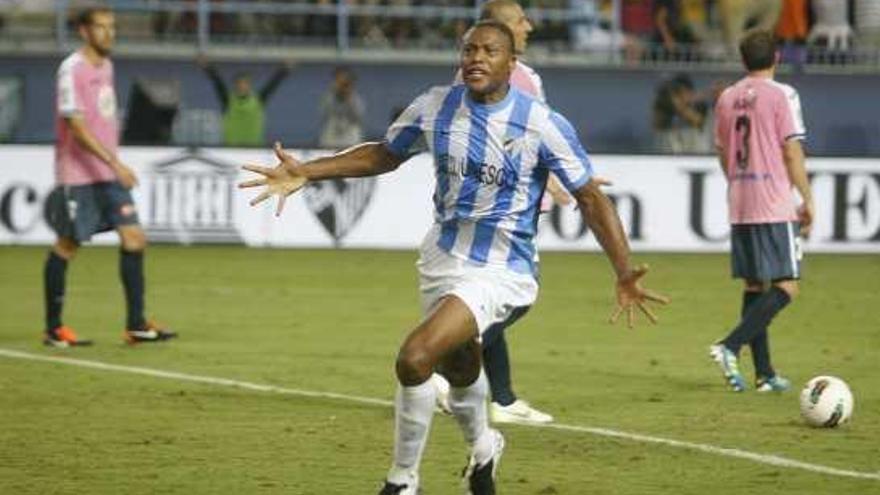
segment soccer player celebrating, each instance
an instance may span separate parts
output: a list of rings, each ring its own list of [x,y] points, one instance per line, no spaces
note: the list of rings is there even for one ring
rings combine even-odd
[[[490,420],[495,423],[508,423],[539,424],[553,422],[553,417],[517,397],[512,386],[510,358],[505,335],[506,329],[521,318],[530,310],[530,306],[525,306],[512,313],[509,318],[494,325],[483,334],[482,345],[483,361],[489,384],[491,401],[489,407]],[[517,61],[510,80],[510,85],[546,104],[542,80],[536,71],[524,63],[520,57],[525,52],[529,34],[533,28],[522,8],[515,0],[490,0],[482,5],[479,19],[497,21],[508,26],[514,36],[514,44]],[[552,173],[547,180],[547,191],[544,195],[541,207],[542,211],[548,211],[553,201],[563,205],[570,204],[572,200]],[[438,407],[450,413],[448,401],[449,385],[440,374],[433,374],[432,380],[437,388]],[[462,77],[460,71],[455,80],[461,83]]]
[[[752,31],[741,41],[740,52],[748,75],[724,91],[717,102],[715,135],[721,167],[728,182],[729,218],[731,225],[732,267],[733,277],[744,279],[742,317],[738,325],[721,341],[710,347],[710,355],[720,368],[730,389],[741,392],[747,386],[738,367],[738,353],[743,345],[750,344],[755,367],[757,391],[787,391],[790,382],[776,373],[771,364],[767,329],[772,319],[798,294],[801,253],[798,235],[808,236],[814,215],[813,198],[804,163],[804,153],[800,142],[805,136],[798,93],[792,87],[773,81],[775,68],[779,59],[773,35],[765,31]],[[798,210],[792,192],[793,184],[804,202]]]
[[[103,6],[84,10],[78,17],[79,33],[84,42],[81,48],[70,55],[61,63],[57,75],[56,159],[55,163],[58,185],[50,195],[48,210],[51,225],[58,235],[45,263],[44,274],[46,314],[45,344],[57,347],[88,345],[91,341],[78,338],[75,332],[61,321],[67,266],[77,252],[80,245],[95,233],[115,229],[121,241],[120,270],[127,307],[127,316],[124,337],[128,343],[157,342],[172,338],[176,334],[144,319],[144,288],[143,259],[146,242],[129,189],[137,184],[136,175],[117,157],[118,139],[118,126],[112,63],[109,58],[115,39],[115,21],[113,11]]]
[[[482,20],[465,34],[459,58],[464,84],[432,88],[414,100],[390,127],[383,142],[364,143],[327,157],[301,163],[275,145],[279,164],[274,168],[248,165],[244,168],[264,176],[241,183],[241,187],[266,186],[251,204],[278,195],[277,213],[281,213],[285,198],[311,181],[376,175],[392,171],[417,152],[427,148],[433,156],[436,180],[434,221],[421,246],[418,265],[424,319],[407,335],[399,351],[395,369],[399,385],[395,401],[395,443],[393,463],[380,495],[410,495],[418,493],[418,469],[435,407],[435,388],[429,379],[436,368],[451,383],[450,406],[472,451],[463,477],[470,494],[495,494],[495,474],[504,445],[503,436],[487,424],[487,383],[481,371],[480,337],[493,325],[509,318],[513,312],[534,302],[539,288],[535,279],[534,240],[540,197],[551,170],[576,199],[587,222],[606,252],[617,275],[617,305],[612,322],[625,312],[631,325],[637,307],[655,321],[646,301],[666,302],[666,298],[643,289],[639,284],[647,269],[631,267],[627,239],[613,206],[592,178],[592,166],[567,119],[508,83],[516,62],[513,36],[506,24]]]

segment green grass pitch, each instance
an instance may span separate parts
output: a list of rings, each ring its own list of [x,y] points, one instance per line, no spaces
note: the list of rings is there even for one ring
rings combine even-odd
[[[545,253],[542,268],[542,293],[533,311],[509,333],[516,391],[566,424],[604,428],[778,456],[851,471],[880,473],[880,256],[811,255],[807,261],[801,297],[775,320],[770,334],[775,366],[794,381],[796,390],[780,395],[727,392],[706,348],[733,324],[739,312],[740,286],[729,278],[726,255],[635,255],[653,266],[646,283],[674,298],[656,327],[643,322],[634,330],[606,324],[612,301],[612,272],[602,255]],[[0,247],[0,348],[311,390],[390,399],[395,387],[392,368],[398,343],[419,318],[414,252],[257,250],[235,247],[151,247],[147,258],[149,314],[179,330],[181,338],[164,346],[122,346],[123,307],[115,248],[86,247],[69,270],[66,322],[97,343],[94,347],[62,351],[45,349],[39,343],[42,320],[41,270],[46,248]],[[344,401],[265,393],[0,356],[0,494],[369,494],[376,493],[391,459],[392,408]],[[568,431],[513,426],[502,428],[509,443],[498,478],[500,494],[880,494],[880,480],[847,478],[776,466],[699,451]],[[814,430],[803,425],[797,412],[799,386],[818,373],[842,376],[855,392],[854,422],[836,430]],[[453,419],[436,415],[421,471],[425,495],[460,494],[457,477],[467,453]],[[751,359],[744,353],[744,371],[752,381]]]

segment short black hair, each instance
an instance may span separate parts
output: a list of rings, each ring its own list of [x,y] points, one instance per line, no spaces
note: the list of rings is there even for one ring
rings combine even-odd
[[[763,30],[754,30],[748,32],[741,41],[739,47],[743,62],[748,71],[754,71],[768,69],[772,67],[776,61],[776,41],[773,34],[769,31]]]
[[[503,34],[507,41],[509,50],[513,55],[515,52],[515,46],[514,35],[510,28],[505,24],[494,20],[488,19],[486,20],[481,20],[474,24],[467,32],[470,32],[480,28],[486,28],[486,27],[495,29]]]
[[[102,13],[108,13],[112,14],[113,12],[112,8],[106,5],[93,5],[83,9],[77,14],[76,19],[77,26],[87,26],[92,24],[95,14]]]

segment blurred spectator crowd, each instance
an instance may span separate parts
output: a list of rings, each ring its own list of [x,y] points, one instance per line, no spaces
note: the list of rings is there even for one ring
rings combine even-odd
[[[788,62],[805,62],[815,52],[840,58],[842,54],[863,49],[876,52],[880,45],[880,0],[616,0],[522,0],[535,26],[531,45],[551,50],[613,53],[632,63],[648,60],[696,61],[701,60],[727,60],[736,55],[736,41],[747,28],[758,27],[775,30]],[[248,40],[270,42],[286,38],[320,45],[335,42],[341,26],[351,47],[436,49],[452,47],[472,20],[475,0],[346,0],[342,9],[337,0],[251,1],[209,0],[207,20],[209,37],[215,42]],[[197,0],[184,0],[182,9],[167,9],[160,0],[145,0],[137,5],[143,10],[118,12],[119,36],[133,40],[187,40],[197,35],[199,19]],[[0,30],[4,34],[43,29],[53,32],[55,3],[51,0],[5,0],[0,3]],[[414,7],[430,8],[430,12],[409,10]],[[340,22],[339,13],[346,12],[344,22]],[[236,9],[236,5],[246,5],[247,9]],[[75,8],[77,0],[68,3]]]

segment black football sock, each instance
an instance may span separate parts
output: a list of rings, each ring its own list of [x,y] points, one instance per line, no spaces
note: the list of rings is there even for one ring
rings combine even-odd
[[[45,307],[46,329],[51,330],[61,326],[61,316],[65,291],[66,279],[66,272],[68,261],[54,252],[50,250],[44,266],[44,297]]]
[[[497,337],[482,348],[484,367],[490,387],[492,401],[505,406],[509,405],[516,401],[516,397],[513,391],[511,381],[511,370],[508,349],[503,332],[502,330]]]
[[[766,330],[772,320],[791,300],[790,296],[780,288],[773,286],[754,301],[746,312],[739,324],[722,342],[725,346],[735,354],[739,353],[741,346],[755,338],[762,330]]]
[[[755,370],[756,377],[763,377],[768,378],[774,376],[775,372],[771,364],[769,345],[769,340],[768,329],[764,328],[749,342]],[[744,316],[753,303],[763,294],[762,292],[744,291],[743,296],[742,310],[741,314]]]
[[[124,289],[126,302],[127,314],[126,328],[132,330],[137,330],[143,328],[145,323],[144,314],[144,295],[143,252],[132,252],[120,250],[120,274]]]

